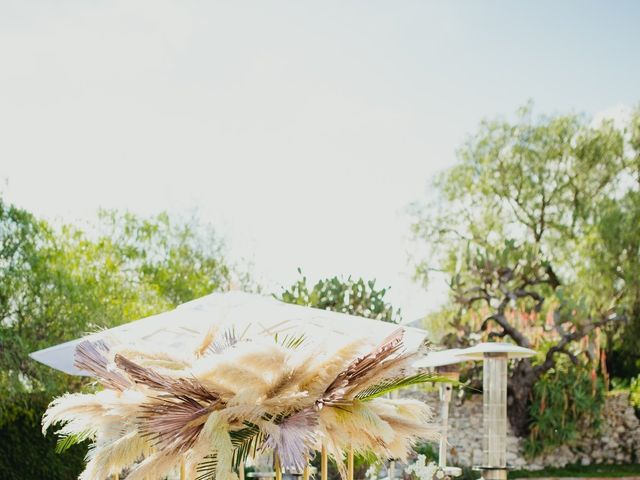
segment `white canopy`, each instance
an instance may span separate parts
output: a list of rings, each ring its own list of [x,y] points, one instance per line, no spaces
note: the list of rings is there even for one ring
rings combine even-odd
[[[484,360],[484,353],[506,353],[509,359],[530,357],[536,354],[536,351],[508,343],[500,342],[483,342],[472,347],[461,349],[452,349],[437,351],[431,351],[423,358],[417,361],[413,366],[417,368],[432,368],[460,363],[467,361]]]
[[[215,293],[181,305],[176,309],[96,333],[32,353],[30,357],[44,364],[72,375],[83,375],[85,372],[73,367],[75,346],[83,340],[104,340],[110,345],[126,343],[146,343],[158,349],[195,349],[213,326],[223,330],[233,328],[237,334],[249,338],[265,335],[303,335],[310,340],[340,342],[366,337],[374,345],[399,327],[395,324],[313,308],[284,303],[270,297],[239,292]],[[415,349],[426,337],[427,331],[410,327],[403,327],[405,331],[405,345],[410,349]]]
[[[461,351],[458,355],[460,356],[462,361],[467,360],[482,360],[486,354],[496,353],[494,354],[502,353],[507,354],[508,359],[532,357],[537,353],[534,350],[503,342],[483,342],[469,348],[463,349]]]

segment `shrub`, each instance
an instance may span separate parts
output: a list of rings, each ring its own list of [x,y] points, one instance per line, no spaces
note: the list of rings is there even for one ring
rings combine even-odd
[[[46,407],[47,401],[41,396],[34,396],[31,400],[30,408],[15,413],[9,421],[0,425],[0,468],[3,480],[69,480],[76,479],[84,467],[84,457],[88,447],[83,444],[74,446],[62,454],[56,454],[55,449],[57,439],[53,433],[49,432],[46,437],[41,434],[40,418]]]
[[[529,435],[525,442],[525,452],[530,458],[556,447],[575,443],[580,433],[587,430],[597,430],[600,425],[600,413],[604,403],[605,391],[602,379],[592,370],[582,365],[575,365],[563,359],[555,368],[547,372],[535,385],[530,413],[532,421]]]

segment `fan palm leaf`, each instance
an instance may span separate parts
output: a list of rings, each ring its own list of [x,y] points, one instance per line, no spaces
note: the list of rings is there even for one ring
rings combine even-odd
[[[451,378],[429,373],[418,373],[418,374],[402,377],[390,378],[370,386],[358,392],[354,398],[361,401],[371,400],[385,395],[395,390],[413,385],[427,383],[452,383]]]

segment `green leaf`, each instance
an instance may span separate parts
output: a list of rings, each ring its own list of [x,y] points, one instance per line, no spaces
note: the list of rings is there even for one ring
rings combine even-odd
[[[305,334],[297,335],[299,336],[291,335],[287,334],[281,337],[277,334],[275,336],[275,342],[285,348],[290,349],[296,349],[302,345],[306,340]]]
[[[457,384],[457,382],[448,377],[429,373],[421,373],[406,377],[400,377],[389,379],[364,389],[355,396],[356,399],[362,401],[367,401],[384,395],[397,389],[417,384],[426,383],[448,383]]]
[[[92,436],[92,432],[89,430],[88,430],[75,434],[71,434],[60,437],[57,442],[55,449],[56,453],[62,453],[69,449],[72,446],[83,442],[88,439]]]
[[[215,453],[205,457],[206,459],[199,463],[196,470],[199,474],[196,478],[196,480],[215,480],[216,475],[217,463],[217,456]]]
[[[258,426],[252,423],[245,422],[246,427],[239,430],[229,432],[231,438],[231,442],[234,448],[233,455],[232,468],[239,469],[242,463],[245,462],[250,455],[255,456],[257,449],[263,444],[265,436]],[[217,462],[217,456],[215,452],[210,455],[197,466],[198,475],[195,480],[215,480],[216,476]]]

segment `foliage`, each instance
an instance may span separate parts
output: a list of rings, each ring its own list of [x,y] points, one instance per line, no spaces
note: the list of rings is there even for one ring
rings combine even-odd
[[[530,471],[526,470],[514,470],[508,472],[508,479],[529,478],[559,478],[563,477],[586,478],[594,477],[599,478],[636,477],[640,474],[640,464],[616,465],[613,464],[609,465],[604,464],[583,466],[585,465],[574,464],[576,465],[568,465],[564,467],[547,467],[541,470]]]
[[[28,406],[15,413],[11,422],[6,422],[0,426],[0,469],[3,479],[10,480],[33,480],[37,479],[58,480],[68,480],[77,477],[84,467],[84,458],[88,447],[84,444],[74,446],[61,454],[55,453],[56,439],[53,433],[43,437],[41,430],[40,419],[50,398],[40,394],[35,394],[24,400]]]
[[[82,385],[82,379],[68,376],[39,364],[27,357],[30,352],[72,339],[89,331],[112,326],[156,313],[203,294],[228,287],[232,273],[223,255],[221,242],[213,237],[211,231],[195,222],[174,223],[164,214],[144,220],[129,214],[119,215],[113,212],[103,212],[98,223],[85,231],[65,225],[55,228],[24,210],[6,203],[0,197],[0,391],[0,426],[18,415],[31,416],[29,399],[33,392],[44,392],[49,398],[66,390],[78,390]]]
[[[443,272],[449,279],[451,298],[439,314],[448,319],[451,328],[445,340],[450,346],[465,346],[471,338],[509,339],[516,344],[541,351],[538,361],[523,360],[516,363],[510,379],[510,420],[518,433],[527,434],[530,420],[527,412],[535,382],[554,366],[559,357],[568,357],[576,366],[596,367],[601,375],[632,376],[639,370],[640,335],[635,334],[640,325],[640,237],[637,227],[640,214],[640,108],[622,131],[609,122],[594,124],[580,115],[561,115],[535,118],[529,105],[519,111],[515,121],[484,121],[458,152],[459,163],[442,174],[434,184],[433,199],[416,207],[413,230],[419,245],[424,246],[423,258],[416,266],[416,276],[427,283],[433,271]]]
[[[630,391],[630,397],[629,397],[631,405],[636,409],[636,412],[640,411],[640,374],[638,377],[631,379],[629,391]]]
[[[199,224],[196,220],[174,223],[165,212],[150,218],[140,218],[129,213],[121,214],[111,211],[101,211],[100,241],[106,243],[117,252],[128,270],[136,273],[138,283],[151,286],[161,298],[175,305],[206,295],[214,291],[228,289],[232,273],[223,255],[223,245],[210,226]]]
[[[439,455],[438,451],[439,447],[437,444],[430,442],[419,442],[413,447],[416,454],[422,455],[430,462],[439,460]]]
[[[452,383],[451,378],[444,376],[439,376],[434,374],[422,372],[412,375],[401,377],[387,379],[379,383],[374,384],[360,392],[356,397],[359,400],[366,401],[386,395],[396,390],[410,386],[417,385],[422,385],[428,383]]]
[[[600,412],[604,402],[605,395],[603,382],[601,378],[596,376],[595,372],[582,367],[577,368],[567,360],[556,363],[555,367],[544,374],[534,386],[534,396],[531,408],[532,425],[530,433],[525,443],[525,452],[530,458],[563,445],[570,445],[577,440],[582,432],[589,430],[597,430],[600,425]]]
[[[581,252],[583,257],[588,260],[580,270],[581,283],[590,297],[603,304],[614,303],[616,311],[629,319],[625,328],[607,327],[607,336],[611,342],[608,363],[612,375],[628,379],[640,373],[640,190],[630,190],[618,198],[610,198],[602,202],[594,218],[593,231],[585,235]],[[598,289],[588,288],[593,284],[597,285]]]
[[[345,278],[335,277],[320,280],[313,285],[309,285],[306,277],[302,276],[290,287],[282,291],[278,298],[284,302],[307,306],[375,319],[389,322],[398,323],[400,319],[400,309],[394,310],[391,304],[387,302],[385,298],[388,288],[376,289],[375,280],[366,281],[362,278],[355,280],[350,277]],[[297,271],[302,275],[301,269]]]
[[[640,375],[629,379],[613,378],[611,382],[611,388],[610,393],[621,393],[623,392],[628,394],[629,404],[636,410],[636,414],[640,419]]]

